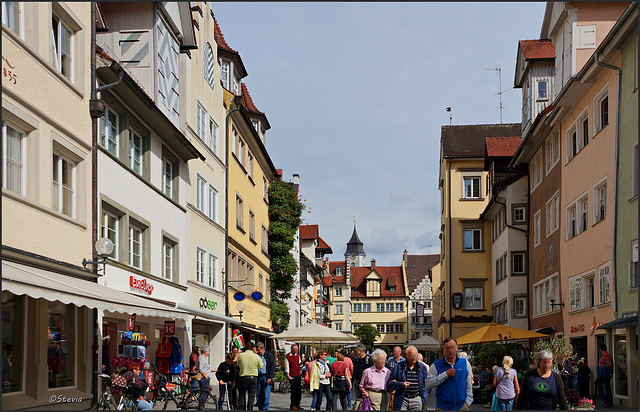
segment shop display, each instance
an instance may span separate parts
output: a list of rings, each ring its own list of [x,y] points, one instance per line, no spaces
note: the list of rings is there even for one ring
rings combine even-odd
[[[121,334],[121,342],[118,346],[118,354],[121,356],[112,356],[112,365],[115,371],[119,371],[127,368],[128,364],[132,362],[137,362],[144,368],[148,367],[147,356],[149,348],[151,344],[145,335],[140,333],[136,333],[129,331],[123,331]]]

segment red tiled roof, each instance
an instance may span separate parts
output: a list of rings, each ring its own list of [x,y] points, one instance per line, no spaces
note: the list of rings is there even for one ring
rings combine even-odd
[[[315,225],[302,225],[299,227],[300,233],[300,239],[309,240],[317,239],[318,237],[318,226],[317,224]]]
[[[217,21],[218,20],[214,18],[214,37],[217,44],[219,48],[229,51],[233,53],[238,53],[238,52],[230,47],[226,41],[224,37]]]
[[[322,238],[318,236],[318,247],[317,245],[316,249],[331,249],[331,248]]]
[[[525,60],[550,59],[555,59],[555,44],[550,41],[532,40],[520,40],[519,44],[522,50]]]
[[[242,103],[248,111],[256,114],[263,115],[265,114],[262,111],[258,110],[253,101],[250,95],[245,83],[241,83],[241,89]]]
[[[446,126],[441,126],[441,137],[442,151],[444,156],[453,157],[484,157],[486,148],[485,137],[517,136],[521,131],[521,123],[512,123],[509,124],[460,125]]]
[[[440,254],[432,254],[430,255],[407,255],[407,266],[406,270],[407,274],[407,285],[410,293],[416,288],[421,281],[425,279],[430,269],[440,262]]]
[[[521,142],[521,137],[517,136],[511,137],[486,137],[486,144],[487,156],[492,157],[509,157],[513,156],[516,152]]]
[[[541,113],[545,115],[551,112],[554,108],[554,106],[552,105],[550,105],[546,107]]]
[[[405,295],[405,293],[402,278],[402,266],[396,266],[386,267],[384,266],[375,266],[375,270],[382,278],[380,297],[400,297]],[[366,285],[365,278],[372,272],[370,267],[351,267],[351,286],[356,288],[351,295],[354,298],[366,298]],[[397,286],[395,292],[389,290],[389,282],[392,286],[394,282]],[[390,282],[389,277],[394,277]]]

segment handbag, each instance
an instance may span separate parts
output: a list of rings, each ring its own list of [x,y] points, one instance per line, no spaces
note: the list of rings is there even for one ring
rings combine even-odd
[[[198,372],[197,374],[192,377],[192,379],[196,379],[194,380],[199,381],[201,380],[203,376],[201,372]]]
[[[489,410],[501,410],[500,406],[498,402],[498,399],[494,393],[493,398],[491,405],[491,409]]]
[[[124,376],[114,373],[113,375],[112,373],[112,382],[113,386],[122,387],[126,387],[127,383],[126,378],[124,378]]]
[[[362,402],[358,409],[359,410],[372,410],[371,402],[367,396],[363,396]]]
[[[347,387],[346,376],[337,376],[341,369],[344,365],[343,361],[342,363],[336,372],[336,376],[332,376],[331,379],[331,389],[337,392],[345,392],[347,391]]]

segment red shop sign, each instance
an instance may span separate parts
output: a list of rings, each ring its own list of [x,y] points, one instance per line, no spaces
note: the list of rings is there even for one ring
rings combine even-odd
[[[139,291],[141,291],[149,295],[151,295],[154,288],[154,286],[145,279],[138,279],[133,276],[130,276],[130,287]]]
[[[164,324],[164,331],[165,335],[175,335],[175,321],[165,321]]]
[[[129,331],[133,331],[135,327],[136,318],[136,314],[131,314],[130,316],[129,314],[128,327]]]

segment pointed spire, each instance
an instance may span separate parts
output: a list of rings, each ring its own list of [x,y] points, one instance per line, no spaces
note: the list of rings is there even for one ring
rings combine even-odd
[[[364,256],[366,255],[363,249],[363,244],[359,238],[357,232],[355,220],[354,221],[354,226],[353,233],[350,240],[347,244],[347,249],[345,253],[345,256],[355,255],[360,256]]]

